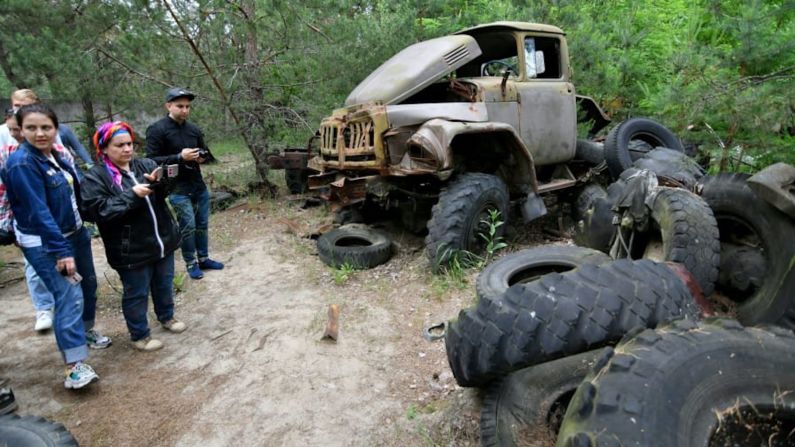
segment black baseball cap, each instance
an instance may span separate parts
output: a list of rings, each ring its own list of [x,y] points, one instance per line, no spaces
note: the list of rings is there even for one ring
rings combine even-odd
[[[184,97],[192,101],[195,97],[195,94],[188,90],[184,88],[180,87],[176,87],[169,89],[166,93],[166,99],[165,97],[166,102],[170,102],[178,98]]]

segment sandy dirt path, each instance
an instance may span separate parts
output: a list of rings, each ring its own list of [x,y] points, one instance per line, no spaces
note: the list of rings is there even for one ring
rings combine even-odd
[[[305,446],[382,445],[477,445],[478,392],[456,387],[446,361],[443,342],[428,343],[420,336],[423,325],[454,317],[460,308],[472,303],[474,271],[466,288],[449,287],[430,276],[421,249],[422,239],[401,234],[395,235],[399,253],[385,266],[354,274],[342,281],[316,258],[313,241],[293,235],[289,227],[307,228],[327,218],[321,210],[303,210],[285,201],[267,206],[244,204],[212,217],[214,256],[228,264],[226,270],[208,273],[200,282],[187,279],[183,291],[178,294],[177,316],[190,326],[184,334],[170,334],[153,324],[153,336],[165,342],[165,349],[154,353],[137,353],[129,342],[119,304],[118,281],[104,261],[104,253],[98,238],[93,244],[101,291],[98,327],[115,339],[111,349],[91,352],[90,362],[102,380],[78,392],[63,389],[60,362],[52,333],[38,334],[33,331],[33,312],[23,281],[0,289],[0,376],[8,377],[20,404],[20,414],[39,414],[66,424],[83,446],[166,445],[190,446],[265,445]],[[321,341],[329,303],[341,306],[341,329],[338,343]],[[4,262],[21,260],[17,251],[6,246],[0,253]],[[6,277],[22,273],[12,266],[3,270]]]

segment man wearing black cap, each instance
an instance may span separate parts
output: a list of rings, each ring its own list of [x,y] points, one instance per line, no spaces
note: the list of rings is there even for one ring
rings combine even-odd
[[[190,278],[201,279],[203,275],[202,270],[215,269],[223,269],[224,265],[209,258],[208,247],[209,194],[201,174],[200,164],[212,159],[199,127],[187,121],[195,94],[186,89],[177,87],[169,89],[166,94],[166,108],[169,114],[148,127],[146,133],[146,156],[161,164],[180,164],[173,191],[169,196],[169,201],[176,213],[182,237],[181,250]]]

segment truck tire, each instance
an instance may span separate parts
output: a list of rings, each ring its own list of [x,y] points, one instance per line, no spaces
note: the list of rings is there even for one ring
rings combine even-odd
[[[432,216],[428,224],[428,234],[425,239],[426,247],[426,254],[430,261],[434,271],[449,262],[456,252],[464,251],[478,254],[484,250],[484,240],[478,233],[488,233],[488,228],[482,221],[489,218],[489,210],[498,210],[503,224],[496,229],[495,237],[503,237],[508,216],[509,196],[505,183],[498,176],[481,173],[466,173],[459,176],[443,189],[436,204],[432,209]]]
[[[474,308],[462,310],[457,321],[450,321],[445,338],[448,361],[458,384],[465,387],[481,386],[514,370],[592,349],[617,340],[635,326],[653,327],[662,322],[677,317],[693,318],[699,313],[693,298],[683,282],[667,266],[646,260],[633,261],[622,259],[600,266],[587,264],[569,272],[548,274],[533,282],[511,286],[499,299],[479,302]]]
[[[614,213],[612,209],[614,197],[600,185],[592,184],[583,189],[575,199],[572,209],[572,216],[574,223],[572,237],[577,245],[594,249],[607,253],[616,227],[612,224]]]
[[[697,447],[741,445],[793,445],[792,430],[795,426],[795,395],[788,391],[795,389],[795,335],[782,328],[743,328],[737,321],[713,319],[702,323],[682,321],[657,330],[647,330],[619,344],[615,350],[607,348],[594,369],[578,388],[570,403],[559,434],[557,445],[563,447],[630,446],[678,446]]]
[[[515,284],[531,282],[548,273],[555,272],[560,273],[574,269],[586,263],[591,264],[602,264],[611,260],[606,254],[595,250],[583,247],[559,245],[546,245],[519,251],[502,257],[488,265],[479,275],[476,282],[477,295],[480,300],[492,300],[497,299],[511,286]]]
[[[729,250],[738,245],[746,248],[744,256],[749,262],[764,263],[750,270],[763,272],[763,276],[754,280],[744,289],[731,279],[739,276],[754,275],[749,269],[730,257],[721,260],[718,288],[737,304],[737,318],[742,324],[753,325],[764,323],[775,323],[795,330],[795,302],[792,298],[792,292],[795,288],[795,267],[792,260],[795,255],[795,223],[779,210],[761,199],[751,190],[746,181],[748,176],[744,174],[721,174],[702,179],[698,186],[701,196],[712,209],[720,232],[720,240],[723,250]]]
[[[633,155],[630,151],[630,141],[639,140],[647,144],[633,143],[636,160],[641,157],[643,152],[661,146],[681,152],[685,152],[683,146],[675,134],[658,122],[644,118],[631,118],[620,123],[609,132],[604,144],[604,155],[609,170],[613,178],[618,179],[621,173],[633,164]]]
[[[317,248],[320,259],[327,265],[336,268],[347,264],[357,269],[368,269],[384,263],[392,256],[392,244],[390,239],[382,233],[358,224],[350,224],[330,231],[320,236],[317,240]]]
[[[63,425],[38,416],[22,416],[12,414],[0,416],[0,445],[20,447],[31,447],[36,446],[57,447],[78,446],[77,441]]]
[[[644,169],[652,171],[657,175],[675,180],[687,189],[692,190],[695,186],[698,180],[704,176],[704,170],[691,158],[681,152],[666,148],[656,148],[647,153],[644,157],[634,161],[633,166],[638,169]]]
[[[576,389],[591,369],[602,350],[594,350],[529,367],[516,371],[493,383],[486,392],[481,411],[481,447],[510,447],[528,445],[553,445],[569,402]]]
[[[709,206],[702,198],[686,190],[674,188],[661,188],[651,204],[652,217],[654,224],[648,232],[636,237],[633,249],[633,258],[648,258],[659,262],[668,261],[683,264],[697,280],[705,296],[709,296],[714,290],[720,263],[720,241],[717,223]]]

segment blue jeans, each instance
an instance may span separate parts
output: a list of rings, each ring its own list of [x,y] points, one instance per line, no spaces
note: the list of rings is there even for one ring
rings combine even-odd
[[[181,235],[181,250],[184,261],[188,265],[195,263],[197,259],[201,261],[208,258],[208,233],[209,211],[209,192],[203,184],[197,186],[186,195],[182,194],[169,194],[169,202],[176,213]]]
[[[173,289],[174,267],[174,256],[173,252],[162,259],[137,269],[125,270],[118,270],[123,286],[122,308],[125,320],[133,342],[148,337],[150,333],[147,317],[148,303],[148,296],[151,291],[154,308],[158,321],[166,322],[172,319],[174,312]]]
[[[44,283],[35,271],[29,262],[25,258],[25,275],[28,288],[34,307],[35,311],[53,310],[55,306],[54,298]]]
[[[90,312],[90,321],[93,325],[96,300],[96,281],[91,254],[90,237],[84,228],[67,238],[72,246],[78,271],[84,278],[79,285],[70,284],[63,275],[54,268],[58,259],[46,251],[43,246],[21,248],[25,257],[53,296],[55,303],[53,325],[56,341],[66,363],[73,363],[85,360],[88,356],[88,348],[86,344],[84,321],[86,317],[83,295],[84,291],[94,291]],[[91,281],[93,276],[93,286],[84,284]],[[86,264],[91,264],[89,270]]]
[[[85,227],[80,227],[82,228],[69,238],[72,243],[72,247],[75,257],[75,261],[77,270],[82,277],[80,284],[83,296],[84,308],[82,318],[86,332],[94,327],[96,311],[96,306],[97,298],[96,294],[97,288],[97,280],[93,260],[93,256],[91,246],[91,236],[89,232]]]

